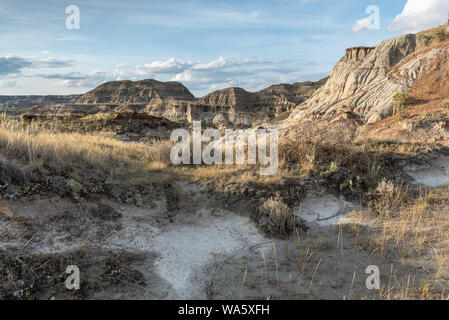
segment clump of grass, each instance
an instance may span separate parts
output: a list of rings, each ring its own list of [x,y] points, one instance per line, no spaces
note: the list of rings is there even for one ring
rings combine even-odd
[[[371,248],[370,251],[392,261],[400,260],[401,268],[406,268],[405,272],[413,275],[414,281],[396,279],[395,283],[381,292],[381,297],[388,299],[447,299],[449,268],[449,205],[449,185],[436,188],[422,188],[414,193],[408,193],[406,189],[396,183],[385,180],[379,184],[377,190],[379,196],[369,210],[364,210],[352,213],[351,218],[353,222],[362,224],[368,221],[372,227],[370,234],[371,243],[375,244],[375,248]]]
[[[439,111],[427,112],[425,113],[421,116],[422,120],[432,122],[443,121],[449,119],[449,115],[441,110],[437,110]]]
[[[273,199],[269,199],[262,204],[258,209],[257,213],[258,217],[257,218],[260,229],[262,233],[269,237],[283,238],[284,239],[293,233],[296,229],[298,224],[297,219],[292,213],[291,209],[284,203]]]
[[[432,30],[432,35],[438,42],[442,42],[447,39],[448,39],[449,35],[448,36],[446,26],[440,26]]]
[[[443,105],[445,108],[449,108],[449,99],[445,99],[447,100],[443,101]]]
[[[376,189],[378,196],[376,201],[371,202],[371,205],[377,214],[384,216],[388,216],[392,214],[399,208],[404,204],[407,199],[407,189],[400,185],[395,184],[392,180],[387,180],[384,178],[378,185]]]
[[[78,194],[82,189],[82,185],[74,180],[72,179],[70,179],[67,183],[67,185],[72,192],[76,194]]]

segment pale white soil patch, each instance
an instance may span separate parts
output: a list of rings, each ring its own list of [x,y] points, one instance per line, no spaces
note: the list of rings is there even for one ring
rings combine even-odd
[[[441,155],[439,157],[431,161],[425,165],[419,165],[409,166],[404,169],[414,180],[416,184],[422,185],[426,185],[430,187],[436,187],[444,185],[449,183],[449,156]]]
[[[344,216],[354,210],[360,209],[361,205],[354,202],[348,202],[341,195],[338,199],[335,195],[329,194],[325,194],[321,195],[312,193],[308,193],[304,200],[302,201],[300,206],[293,211],[295,215],[302,218],[309,224],[311,224],[324,227],[334,225],[345,221]]]
[[[197,188],[192,185],[181,185],[186,199],[192,202],[190,209],[182,208],[176,212],[175,218],[170,221],[166,217],[171,213],[167,211],[166,199],[151,199],[152,205],[136,206],[132,204],[120,204],[103,198],[100,202],[109,205],[119,216],[113,219],[95,216],[90,208],[96,205],[91,203],[81,204],[67,199],[55,198],[40,198],[24,202],[13,202],[8,205],[17,217],[24,218],[28,223],[27,234],[24,233],[24,226],[7,217],[0,217],[0,248],[19,251],[23,248],[23,254],[42,254],[69,253],[86,247],[105,252],[130,252],[147,256],[146,262],[133,266],[145,275],[148,285],[143,293],[130,292],[128,296],[133,297],[164,299],[203,299],[207,297],[203,289],[207,279],[202,270],[207,265],[213,262],[217,255],[224,256],[232,255],[236,251],[250,247],[266,241],[249,219],[226,210],[214,207],[201,188]],[[111,293],[98,293],[97,297],[111,297]],[[127,298],[122,294],[117,296],[114,291],[113,297]]]
[[[190,299],[195,298],[204,298],[203,288],[205,283],[202,267],[213,261],[216,255],[229,255],[238,249],[248,248],[265,240],[254,226],[247,219],[236,215],[230,212],[224,212],[223,216],[213,218],[209,215],[201,217],[192,217],[186,220],[184,224],[171,225],[155,239],[153,248],[160,256],[155,263],[157,273],[171,284],[175,292],[174,298]]]

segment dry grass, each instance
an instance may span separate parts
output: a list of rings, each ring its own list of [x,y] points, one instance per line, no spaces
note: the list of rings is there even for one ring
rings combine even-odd
[[[433,189],[424,189],[415,195],[404,186],[389,180],[381,180],[380,167],[382,157],[396,153],[412,155],[426,147],[418,144],[377,141],[355,140],[355,131],[350,128],[338,126],[329,127],[305,126],[281,138],[279,147],[280,167],[277,176],[260,176],[258,166],[242,165],[187,166],[170,167],[170,142],[155,142],[151,145],[122,142],[105,135],[95,134],[62,133],[31,126],[23,127],[21,123],[3,120],[0,126],[0,154],[8,161],[12,161],[20,167],[73,179],[85,185],[107,182],[118,184],[144,184],[160,180],[161,175],[169,174],[217,184],[244,183],[262,183],[269,186],[285,178],[298,175],[309,176],[338,171],[341,167],[356,174],[373,176],[380,182],[374,192],[376,196],[370,201],[368,209],[351,213],[351,222],[354,228],[358,225],[368,226],[370,231],[362,233],[365,238],[364,250],[386,263],[397,262],[411,277],[395,278],[381,288],[380,297],[387,299],[425,299],[448,298],[449,263],[449,186]],[[265,234],[285,237],[293,232],[296,236],[298,225],[290,209],[285,203],[271,199],[259,206],[260,222]],[[314,249],[328,253],[334,248],[332,237],[320,239],[314,243]],[[320,277],[319,265],[329,263],[324,256],[310,267],[311,276],[309,291],[314,281]],[[299,268],[304,271],[312,256],[308,251]],[[276,272],[278,267],[278,259],[276,255]],[[286,262],[279,259],[279,266]]]
[[[319,126],[311,124],[312,125],[305,125],[296,131],[290,133],[280,139],[279,153],[280,157],[280,161],[284,166],[297,171],[299,174],[308,176],[317,174],[328,168],[332,163],[335,165],[343,165],[355,160],[357,151],[352,143],[354,132],[353,128],[340,126]]]
[[[155,174],[169,165],[169,159],[170,145],[165,142],[156,142],[150,146],[134,143],[127,143],[113,139],[107,136],[91,134],[87,135],[75,133],[60,133],[32,126],[25,126],[15,121],[2,121],[0,127],[0,153],[7,159],[14,161],[22,166],[31,170],[46,172],[72,178],[80,182],[92,179],[98,182],[107,180],[111,182],[135,184],[133,183],[150,183]]]
[[[351,127],[334,125],[327,127],[319,127],[311,125],[302,127],[279,138],[279,144],[278,148],[279,162],[278,172],[271,176],[263,176],[259,174],[259,162],[255,165],[227,165],[197,166],[183,167],[183,173],[196,180],[205,180],[219,185],[229,183],[246,183],[250,181],[255,183],[270,184],[278,182],[283,179],[300,175],[306,177],[313,176],[334,169],[340,165],[354,169],[360,168],[361,164],[370,162],[370,157],[364,155],[360,148],[352,143],[355,131]]]
[[[271,237],[286,238],[294,232],[297,228],[297,220],[293,214],[290,208],[284,203],[273,199],[269,199],[262,204],[258,209],[258,221],[261,231],[267,236]]]
[[[264,176],[259,173],[259,164],[253,165],[202,165],[178,166],[170,169],[175,174],[186,177],[191,180],[211,184],[220,187],[231,184],[243,185],[250,183],[268,186],[278,183],[285,179],[298,178],[320,177],[333,183],[341,191],[346,189],[353,193],[366,192],[377,187],[377,183],[385,177],[395,179],[396,168],[391,167],[399,156],[411,158],[422,152],[431,151],[430,144],[390,141],[386,138],[373,140],[357,134],[356,129],[346,124],[322,124],[304,124],[299,128],[291,128],[287,134],[279,136],[279,167],[277,173],[271,176]]]
[[[356,225],[362,224],[370,227],[369,235],[371,254],[377,255],[386,261],[392,261],[399,260],[403,275],[402,279],[394,278],[392,282],[381,290],[380,294],[382,298],[391,299],[448,299],[449,261],[449,186],[432,189],[423,189],[414,197],[408,194],[407,190],[400,186],[382,183],[382,194],[372,205],[370,209],[353,213],[351,217],[351,222]]]

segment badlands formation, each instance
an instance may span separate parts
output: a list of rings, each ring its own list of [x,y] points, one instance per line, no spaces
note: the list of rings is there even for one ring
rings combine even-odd
[[[345,55],[336,65],[326,84],[317,90],[307,101],[296,108],[290,118],[299,120],[310,119],[332,119],[344,112],[352,112],[366,124],[372,124],[393,115],[393,97],[395,93],[413,89],[419,90],[425,80],[427,86],[432,87],[428,92],[429,98],[437,97],[445,99],[447,76],[446,72],[449,55],[447,45],[443,42],[435,41],[435,37],[445,39],[449,26],[443,26],[435,30],[426,31],[416,34],[407,34],[384,41],[374,47],[357,47],[347,49]]]
[[[373,47],[360,47],[347,49],[329,77],[319,81],[275,85],[257,92],[249,92],[241,88],[226,88],[196,99],[181,83],[151,80],[107,82],[81,96],[36,98],[24,97],[2,97],[1,102],[22,113],[22,118],[2,116],[0,129],[0,299],[393,299],[449,299],[449,188],[449,30],[447,25],[438,28],[388,39]],[[273,126],[279,128],[279,171],[273,176],[260,176],[258,165],[175,165],[170,162],[171,142],[167,139],[174,128],[189,128],[195,119],[219,128]],[[70,291],[65,288],[66,266],[78,265],[83,275],[80,291]],[[380,269],[379,289],[366,287],[367,267],[375,265]]]
[[[275,85],[257,92],[249,92],[241,88],[229,88],[213,92],[201,98],[195,98],[184,85],[177,82],[162,82],[154,80],[128,81],[116,81],[105,83],[90,91],[70,103],[39,103],[25,111],[29,114],[82,113],[116,112],[120,113],[127,112],[145,114],[178,122],[190,123],[195,120],[219,127],[227,124],[235,126],[250,126],[273,120],[276,116],[284,115],[285,119],[294,107],[308,98],[324,83],[326,79],[316,82],[309,82]]]

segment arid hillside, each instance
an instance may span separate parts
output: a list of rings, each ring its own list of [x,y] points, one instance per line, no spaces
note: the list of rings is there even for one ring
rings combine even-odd
[[[447,43],[449,32],[449,26],[445,26],[415,34],[407,34],[384,41],[372,48],[360,47],[347,49],[343,58],[338,62],[326,84],[314,93],[310,99],[298,106],[290,117],[292,122],[310,119],[332,119],[343,112],[350,112],[357,116],[363,123],[372,124],[396,113],[393,98],[396,92],[402,93],[412,88],[416,94],[416,99],[423,99],[418,92],[425,95],[424,100],[437,99],[441,102],[448,98],[447,94],[444,89],[435,87],[437,80],[443,80],[447,71],[444,64],[449,55]],[[437,85],[444,86],[444,80]]]

